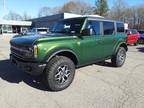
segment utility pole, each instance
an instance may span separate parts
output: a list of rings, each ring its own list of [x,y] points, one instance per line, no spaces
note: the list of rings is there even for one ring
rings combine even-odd
[[[5,0],[3,0],[3,2],[4,14],[6,11],[6,4]]]
[[[6,2],[7,1],[3,0],[3,18],[6,13]]]
[[[3,7],[2,11],[2,15],[1,19],[3,19],[4,15],[5,17],[6,11],[6,5],[5,0],[3,0],[3,5],[2,9]],[[1,27],[1,32],[3,35],[3,24]]]

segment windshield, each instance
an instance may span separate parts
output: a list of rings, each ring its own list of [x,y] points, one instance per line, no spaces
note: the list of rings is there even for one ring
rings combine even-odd
[[[129,30],[127,30],[125,31],[129,34],[137,34],[138,33],[137,30],[133,29]]]
[[[83,25],[84,21],[84,19],[80,18],[76,18],[74,19],[68,19],[61,21],[60,21],[56,24],[55,25],[52,30],[52,32],[56,33],[60,33],[75,34],[80,34],[80,31]]]

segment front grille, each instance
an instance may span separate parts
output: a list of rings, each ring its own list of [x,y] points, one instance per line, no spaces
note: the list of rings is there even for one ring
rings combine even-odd
[[[25,54],[27,51],[25,47],[12,46],[11,47],[11,53],[23,58],[24,58]]]

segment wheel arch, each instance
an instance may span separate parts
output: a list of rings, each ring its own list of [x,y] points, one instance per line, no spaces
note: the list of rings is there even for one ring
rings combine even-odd
[[[128,50],[128,48],[126,43],[122,43],[118,46],[120,47],[124,47],[127,52]]]
[[[78,65],[79,61],[77,55],[74,53],[75,52],[70,49],[60,49],[62,50],[55,51],[52,53],[48,55],[47,56],[45,60],[47,63],[54,57],[57,56],[63,56],[67,57],[73,61],[75,65]]]
[[[123,42],[119,44],[116,49],[114,54],[116,54],[118,50],[120,47],[124,47],[127,52],[128,50],[128,48],[126,43]]]

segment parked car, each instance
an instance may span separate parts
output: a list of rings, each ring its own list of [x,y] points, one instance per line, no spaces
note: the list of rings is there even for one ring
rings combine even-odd
[[[50,31],[49,30],[48,28],[34,28],[28,32],[24,33],[29,35],[40,34],[46,34]]]
[[[127,36],[127,44],[132,44],[137,45],[138,43],[138,39],[139,41],[140,36],[139,32],[135,29],[128,29],[130,30],[126,30]]]
[[[140,44],[144,44],[144,30],[138,30],[138,31],[140,34],[139,42]]]
[[[13,36],[13,38],[22,37],[26,35],[29,36],[33,35],[38,36],[42,36],[49,33],[49,29],[47,28],[34,28],[30,30],[29,30],[26,28],[24,28],[20,34]]]
[[[25,27],[23,27],[22,29],[21,27],[21,32],[18,34],[25,35],[27,32],[28,34],[28,31],[29,29]]]
[[[55,25],[51,33],[44,36],[26,36],[14,38],[10,41],[11,48],[11,52],[10,57],[11,61],[26,72],[32,75],[43,75],[47,86],[50,90],[55,91],[59,91],[64,89],[68,87],[72,82],[74,78],[75,74],[75,69],[80,67],[106,60],[111,59],[113,66],[120,67],[124,64],[126,57],[126,51],[128,50],[126,42],[127,37],[124,30],[124,23],[105,19],[101,18],[89,17],[81,17],[75,18],[67,19],[60,21]]]

